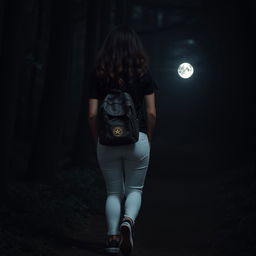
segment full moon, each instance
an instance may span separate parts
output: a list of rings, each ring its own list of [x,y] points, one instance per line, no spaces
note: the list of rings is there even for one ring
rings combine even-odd
[[[188,63],[184,63],[180,64],[178,68],[178,72],[179,76],[185,79],[189,78],[193,75],[194,71],[194,69],[192,65]]]

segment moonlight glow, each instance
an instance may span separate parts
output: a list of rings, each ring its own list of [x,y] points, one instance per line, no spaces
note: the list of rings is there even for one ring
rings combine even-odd
[[[191,64],[187,63],[184,63],[180,64],[178,68],[178,72],[179,76],[185,79],[189,78],[193,75],[194,71],[193,66]]]

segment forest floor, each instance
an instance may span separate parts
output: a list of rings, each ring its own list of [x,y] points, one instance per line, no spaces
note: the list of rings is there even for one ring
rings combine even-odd
[[[148,255],[146,256],[157,255],[161,256],[170,255],[177,256],[208,255],[220,255],[219,253],[214,254],[214,250],[211,246],[211,241],[214,236],[215,221],[218,219],[216,215],[216,210],[214,206],[214,202],[217,198],[215,192],[213,179],[203,180],[196,179],[192,180],[184,180],[184,178],[176,179],[148,179],[144,189],[143,200],[142,206],[136,222],[134,246],[134,250],[132,255],[137,256]],[[75,256],[86,255],[90,256],[104,254],[104,245],[106,229],[105,218],[102,214],[97,215],[93,215],[88,218],[88,229],[84,231],[76,241],[80,243],[71,247],[59,248],[59,253],[66,256]]]
[[[231,178],[229,174],[218,176],[203,175],[192,178],[186,178],[182,177],[162,179],[149,177],[145,184],[142,205],[139,215],[137,218],[135,230],[135,247],[132,255],[136,256],[151,255],[167,256],[171,255],[175,256],[226,255],[255,255],[255,247],[251,243],[255,238],[253,231],[254,222],[249,220],[241,226],[241,221],[251,215],[255,216],[252,205],[253,199],[249,197],[255,196],[255,189],[251,190],[256,181],[248,183],[247,177],[246,185],[243,181],[234,178],[244,170],[240,169],[233,173]],[[72,256],[89,255],[87,256],[100,255],[104,255],[104,245],[106,230],[105,218],[103,214],[89,215],[87,228],[75,239],[72,247],[68,246],[66,248],[60,247],[58,251],[60,255]],[[243,236],[246,229],[247,236]],[[247,202],[243,201],[247,197]],[[247,208],[246,213],[243,209]]]
[[[256,220],[256,205],[255,201],[256,193],[256,179],[253,171],[248,170],[249,166],[244,166],[234,170],[212,175],[205,173],[193,177],[189,176],[169,177],[162,178],[146,177],[141,209],[136,221],[135,228],[134,250],[131,256],[149,256],[153,255],[164,256],[198,256],[202,255],[213,256],[251,256],[256,254]],[[104,213],[104,199],[102,196],[93,202],[98,210],[87,214],[80,228],[64,232],[58,231],[53,234],[45,232],[47,238],[41,238],[40,242],[30,243],[28,235],[25,250],[23,242],[22,253],[14,250],[4,250],[8,253],[0,255],[7,256],[11,255],[70,256],[86,256],[105,255],[104,250],[106,235],[106,225]],[[79,226],[79,217],[75,224]],[[30,248],[36,246],[42,247],[35,249]]]

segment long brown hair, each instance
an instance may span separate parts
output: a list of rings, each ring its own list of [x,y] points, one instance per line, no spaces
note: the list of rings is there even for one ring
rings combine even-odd
[[[144,48],[141,40],[137,34],[132,28],[124,24],[122,24],[117,26],[109,32],[97,54],[95,64],[96,76],[102,78],[108,82],[111,80],[120,86],[124,85],[124,77],[126,77],[129,81],[143,76],[144,73],[148,70],[149,64],[150,59],[146,52]]]

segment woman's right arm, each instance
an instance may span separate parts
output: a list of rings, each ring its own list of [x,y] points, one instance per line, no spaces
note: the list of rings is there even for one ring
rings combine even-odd
[[[146,110],[147,124],[147,133],[150,145],[152,140],[153,132],[155,126],[156,120],[156,115],[155,98],[155,93],[150,93],[152,94],[148,94],[144,95],[145,102],[146,106]]]

